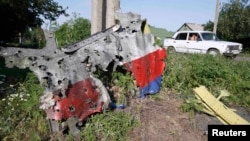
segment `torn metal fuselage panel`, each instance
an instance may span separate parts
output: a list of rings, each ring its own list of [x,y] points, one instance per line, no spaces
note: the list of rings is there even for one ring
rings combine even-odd
[[[151,33],[144,34],[142,30],[142,21],[140,15],[129,13],[116,13],[116,17],[119,22],[120,23],[108,29],[93,35],[88,38],[60,49],[57,48],[53,34],[49,31],[45,31],[46,43],[46,47],[42,49],[30,49],[7,47],[9,48],[0,48],[0,55],[5,57],[6,65],[8,67],[28,68],[35,73],[41,83],[46,89],[44,93],[40,98],[40,108],[46,111],[48,119],[59,121],[66,120],[72,117],[77,117],[78,121],[83,121],[90,115],[97,112],[100,112],[109,105],[111,101],[108,92],[99,79],[94,77],[92,73],[96,71],[97,67],[105,71],[111,62],[114,62],[114,70],[116,65],[123,66],[131,72],[136,81],[136,85],[140,88],[140,96],[144,97],[148,94],[154,94],[160,91],[162,75],[165,65],[164,59],[166,56],[166,52],[164,48],[154,45],[154,37]]]

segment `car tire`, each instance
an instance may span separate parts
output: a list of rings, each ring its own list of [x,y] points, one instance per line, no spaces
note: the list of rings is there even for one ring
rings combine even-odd
[[[174,47],[171,46],[167,48],[167,52],[168,54],[172,54],[176,53],[176,51]]]
[[[219,51],[216,49],[209,49],[207,52],[208,55],[212,55],[215,56],[219,55]]]

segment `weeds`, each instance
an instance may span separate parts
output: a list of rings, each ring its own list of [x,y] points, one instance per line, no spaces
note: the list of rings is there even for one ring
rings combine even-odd
[[[184,103],[182,107],[183,111],[191,111],[196,109],[198,110],[201,108],[195,103],[190,101],[195,101],[192,99],[195,99],[193,89],[194,88],[200,85],[204,85],[217,97],[219,94],[220,90],[225,89],[227,90],[232,94],[228,97],[223,99],[223,102],[227,104],[235,104],[240,105],[246,107],[250,107],[250,80],[250,62],[244,61],[238,61],[226,58],[222,56],[218,56],[214,57],[209,55],[203,55],[195,54],[197,55],[183,54],[169,54],[167,60],[166,58],[167,65],[163,81],[163,86],[168,88],[175,89],[180,96],[189,101],[188,103]]]
[[[4,140],[28,140],[38,138],[41,140],[46,136],[46,132],[48,132],[48,126],[47,128],[44,112],[38,109],[39,99],[39,95],[42,94],[43,90],[40,85],[36,77],[31,73],[27,77],[23,84],[21,83],[18,84],[18,88],[16,89],[13,88],[13,93],[8,94],[6,97],[0,100],[1,111],[0,112],[0,138]]]
[[[118,141],[116,140],[122,141],[126,141],[127,137],[127,133],[137,124],[136,120],[130,115],[125,112],[120,111],[116,112],[111,112],[100,114],[95,115],[90,117],[82,133],[83,138],[88,141],[97,141],[101,140]]]

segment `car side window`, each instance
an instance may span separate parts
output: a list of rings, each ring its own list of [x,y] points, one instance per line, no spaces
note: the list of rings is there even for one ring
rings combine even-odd
[[[190,33],[189,36],[189,40],[194,41],[196,41],[200,38],[198,33]]]
[[[179,33],[176,38],[176,40],[186,40],[187,38],[187,33]]]

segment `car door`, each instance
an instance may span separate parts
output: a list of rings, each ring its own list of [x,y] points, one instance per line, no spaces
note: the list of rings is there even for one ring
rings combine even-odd
[[[186,43],[188,35],[187,37],[188,34],[186,33],[179,33],[176,37],[175,41],[174,41],[176,44],[176,52],[186,53],[187,51]]]
[[[188,41],[187,39],[186,44],[187,52],[190,53],[200,53],[198,54],[202,53],[202,43],[201,38],[198,32],[189,32],[188,37]]]

